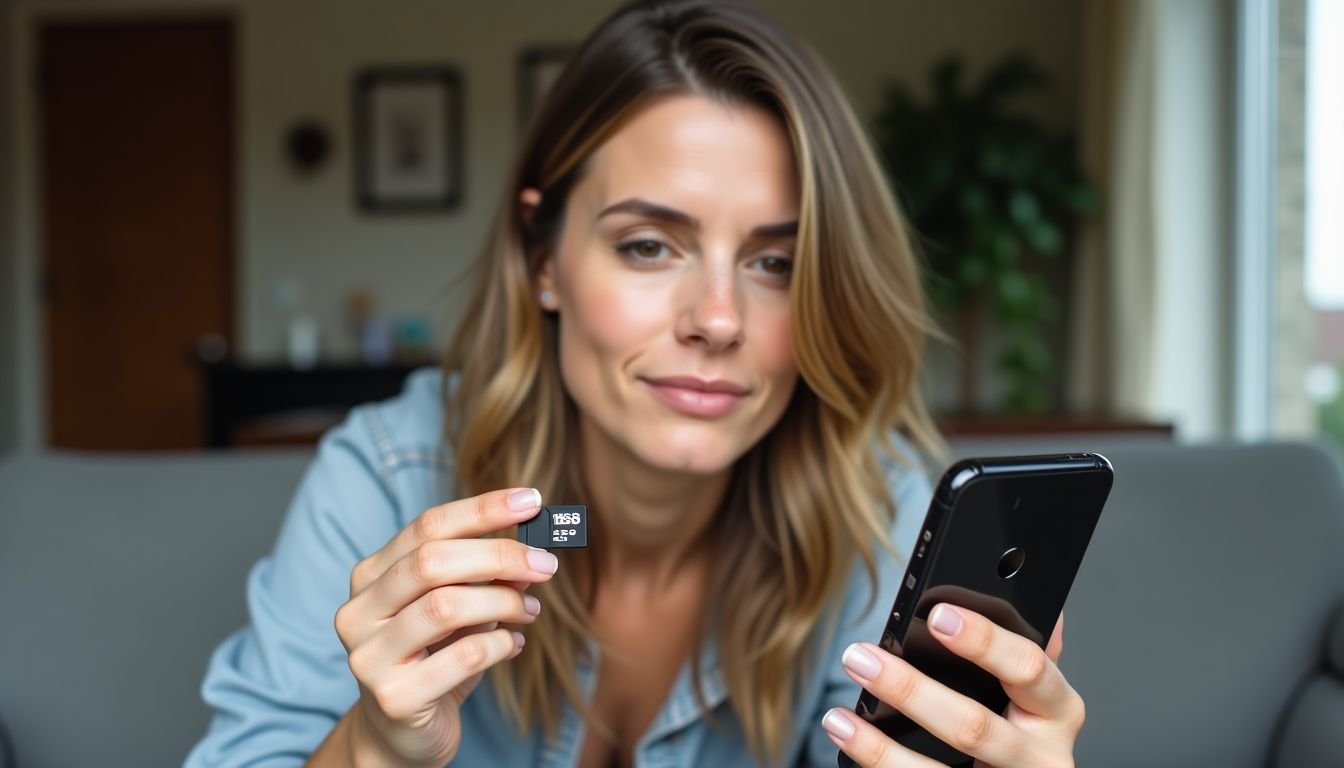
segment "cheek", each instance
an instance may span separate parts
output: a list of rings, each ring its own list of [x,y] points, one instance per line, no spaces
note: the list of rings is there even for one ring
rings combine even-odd
[[[625,284],[619,275],[591,272],[570,286],[570,301],[562,322],[569,347],[587,350],[588,355],[623,362],[634,354],[666,324],[665,302],[643,290]]]
[[[791,316],[786,304],[782,307],[766,313],[762,320],[760,332],[758,336],[758,351],[757,356],[763,372],[768,376],[782,380],[789,380],[797,375],[797,365],[791,332]]]

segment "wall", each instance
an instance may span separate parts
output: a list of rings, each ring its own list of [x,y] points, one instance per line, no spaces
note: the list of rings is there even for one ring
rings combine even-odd
[[[609,0],[453,2],[402,0],[396,4],[349,0],[15,0],[22,44],[10,48],[9,63],[22,76],[27,66],[28,26],[50,14],[170,12],[207,6],[232,8],[238,19],[238,340],[242,356],[271,359],[283,353],[287,315],[277,295],[299,284],[308,310],[318,318],[331,355],[350,356],[355,345],[344,329],[343,302],[351,287],[367,286],[389,314],[425,316],[432,325],[436,347],[445,341],[462,303],[462,288],[451,284],[473,258],[500,195],[516,137],[515,59],[524,45],[577,42],[617,4]],[[1010,3],[952,0],[936,3],[845,0],[825,4],[799,0],[759,0],[759,4],[805,37],[834,70],[864,119],[870,119],[889,78],[921,84],[931,60],[949,50],[965,52],[972,70],[1009,49],[1030,51],[1055,78],[1054,90],[1029,104],[1029,111],[1055,127],[1073,127],[1077,118],[1079,5],[1073,0],[1020,0]],[[464,203],[451,213],[425,216],[363,214],[354,206],[351,173],[350,86],[352,74],[365,65],[448,62],[462,70],[466,90]],[[319,119],[335,137],[332,161],[313,178],[300,178],[285,166],[281,144],[286,128],[300,118]],[[42,444],[37,335],[29,334],[19,355],[30,371],[22,378],[24,444]],[[35,169],[21,162],[16,242],[20,274],[30,273],[39,253],[32,232]],[[18,158],[32,151],[32,104],[21,101],[14,112],[21,125],[15,145]],[[36,304],[20,290],[17,303],[23,316],[36,317]]]
[[[18,315],[16,303],[12,298],[16,290],[16,257],[13,238],[7,235],[13,231],[14,170],[11,155],[13,146],[11,117],[14,113],[11,77],[13,72],[13,63],[9,57],[3,55],[0,59],[0,454],[13,450],[18,446]],[[10,0],[0,0],[0,48],[10,50],[12,29]]]
[[[527,43],[579,41],[615,4],[593,0],[560,4],[513,0],[483,4],[408,2],[379,6],[377,16],[367,2],[326,0],[319,15],[307,1],[247,5],[243,146],[243,349],[248,355],[271,356],[282,350],[284,316],[274,300],[276,281],[304,279],[321,323],[339,353],[348,351],[341,334],[341,295],[353,282],[366,282],[391,310],[412,313],[432,312],[439,334],[452,324],[462,295],[444,292],[448,284],[473,258],[497,203],[516,137],[514,67],[518,50]],[[939,4],[843,2],[824,5],[794,0],[761,3],[809,40],[831,64],[865,118],[877,107],[884,78],[921,79],[929,61],[948,48],[969,51],[975,64],[1004,49],[1020,47],[1037,52],[1060,81],[1052,96],[1035,107],[1054,125],[1072,125],[1075,93],[1072,2],[1040,0],[1016,8],[974,0]],[[454,61],[464,72],[468,96],[465,206],[450,215],[425,217],[364,216],[350,206],[349,73],[366,62]],[[337,130],[338,161],[320,179],[297,180],[278,159],[279,138],[289,122],[305,114],[317,117]],[[973,10],[981,18],[967,24]]]

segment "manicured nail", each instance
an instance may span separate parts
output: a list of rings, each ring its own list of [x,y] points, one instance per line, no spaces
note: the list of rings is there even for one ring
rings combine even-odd
[[[881,665],[877,658],[858,644],[852,644],[847,648],[842,657],[842,661],[846,668],[862,679],[869,680],[874,678],[880,673]]]
[[[845,715],[838,709],[832,709],[827,712],[822,721],[823,728],[834,737],[843,741],[847,740],[855,734],[855,727]]]
[[[929,626],[941,634],[951,637],[956,635],[963,625],[963,619],[956,610],[944,604],[938,604],[930,614]]]
[[[541,605],[539,601],[536,597],[529,595],[525,595],[523,598],[524,608],[525,612],[533,616],[539,615],[541,609]]]
[[[542,549],[530,548],[526,556],[530,568],[536,571],[546,574],[554,574],[558,569],[558,560],[555,555]]]
[[[510,659],[515,658],[521,654],[525,642],[525,638],[520,632],[512,632],[511,634],[515,645],[514,650],[505,658]]]
[[[505,659],[511,659],[515,658],[521,654],[525,640],[524,636],[518,632],[512,632],[512,638],[515,644],[513,651]]]
[[[541,494],[535,489],[527,489],[512,492],[507,498],[507,503],[510,510],[516,512],[523,512],[538,508],[541,504]]]

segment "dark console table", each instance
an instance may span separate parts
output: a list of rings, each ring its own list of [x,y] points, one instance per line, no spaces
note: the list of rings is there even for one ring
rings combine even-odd
[[[389,397],[398,394],[409,372],[434,362],[425,361],[372,367],[355,364],[323,364],[307,369],[296,369],[283,364],[257,364],[232,362],[202,363],[205,398],[205,430],[207,445],[212,448],[224,448],[242,445],[273,445],[312,444],[320,434],[340,421],[352,406]]]

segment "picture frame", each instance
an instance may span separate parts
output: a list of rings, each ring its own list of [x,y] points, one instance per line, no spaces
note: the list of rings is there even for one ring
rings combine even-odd
[[[563,70],[577,46],[569,44],[548,44],[525,47],[520,53],[518,59],[517,83],[518,93],[518,124],[520,132],[525,130],[542,98]]]
[[[356,73],[353,89],[355,196],[360,209],[370,212],[440,212],[459,206],[463,196],[463,84],[459,71],[450,65],[369,67]]]

